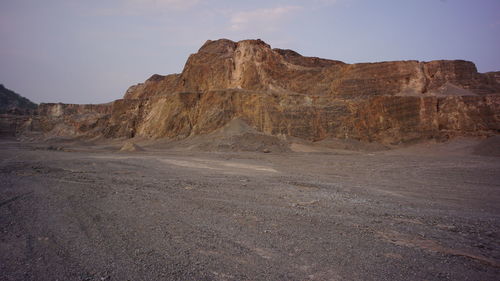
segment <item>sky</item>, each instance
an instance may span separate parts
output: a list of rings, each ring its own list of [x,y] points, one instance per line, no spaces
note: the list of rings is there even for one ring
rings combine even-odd
[[[464,59],[475,62],[480,72],[500,71],[500,0],[256,0],[250,1],[220,0],[0,0],[0,83],[35,102],[104,103],[121,98],[129,86],[142,82],[154,74],[181,73],[189,54],[196,52],[206,40],[225,38],[233,40],[262,39],[273,47],[295,50],[303,55],[339,60],[349,63],[406,60]]]

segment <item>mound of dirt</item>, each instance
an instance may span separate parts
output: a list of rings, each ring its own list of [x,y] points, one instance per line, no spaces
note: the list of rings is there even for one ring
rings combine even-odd
[[[134,143],[130,142],[126,142],[121,148],[120,151],[123,152],[133,152],[144,151],[144,149],[143,148],[139,146]]]
[[[240,118],[235,118],[223,127],[209,134],[201,136],[197,136],[186,141],[190,149],[198,149],[204,151],[243,151],[262,152],[266,153],[271,152],[285,152],[290,151],[288,143],[275,136],[268,135],[257,131]]]
[[[253,134],[258,134],[260,133],[246,123],[245,121],[240,118],[235,118],[228,123],[223,127],[216,131],[212,133],[213,135],[226,136],[240,135],[248,133]]]
[[[315,147],[316,146],[324,147],[332,149],[336,149],[353,151],[370,152],[381,151],[390,149],[388,147],[379,143],[373,142],[367,142],[351,139],[345,139],[327,138],[325,139],[314,143]]]

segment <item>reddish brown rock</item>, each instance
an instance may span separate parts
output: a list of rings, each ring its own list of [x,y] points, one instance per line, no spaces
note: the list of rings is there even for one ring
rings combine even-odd
[[[25,133],[40,131],[45,132],[45,137],[60,137],[58,136],[75,137],[79,136],[92,137],[101,136],[103,129],[107,126],[110,113],[111,113],[111,104],[82,104],[42,103],[38,107],[35,113],[23,126],[26,128]]]
[[[23,131],[24,127],[24,123],[25,124],[32,118],[28,115],[16,114],[0,114],[0,137],[14,137],[18,134]]]
[[[135,137],[184,139],[190,136],[211,133],[235,118],[240,118],[258,131],[273,135],[292,136],[317,141],[328,137],[345,138],[386,143],[395,143],[425,139],[498,133],[500,129],[499,121],[500,85],[497,73],[478,74],[474,64],[466,61],[435,61],[427,62],[409,61],[351,64],[338,61],[302,56],[291,50],[273,49],[261,40],[246,40],[238,42],[223,40],[207,41],[196,54],[190,56],[182,73],[164,76],[154,75],[145,82],[129,88],[123,99],[110,104],[93,107],[46,105],[39,110],[43,131],[50,131],[62,123],[69,129],[66,133],[100,135],[110,138]]]
[[[269,45],[259,40],[244,40],[237,43],[223,39],[215,41],[207,41],[196,54],[190,56],[182,73],[178,75],[154,76],[141,85],[131,87],[124,98],[143,98],[161,94],[169,94],[177,92],[201,92],[225,89],[240,89],[314,95],[327,95],[342,98],[361,98],[379,95],[432,95],[441,94],[440,89],[447,84],[474,94],[482,95],[500,92],[500,85],[493,75],[478,73],[474,64],[466,61],[433,61],[429,62],[407,61],[372,63],[348,64],[338,61],[306,57],[289,50],[272,49]]]
[[[179,74],[174,74],[163,76],[155,74],[143,83],[138,84],[130,87],[127,91],[124,96],[125,99],[133,99],[146,98],[163,94],[164,93],[168,93],[176,88],[179,77]]]

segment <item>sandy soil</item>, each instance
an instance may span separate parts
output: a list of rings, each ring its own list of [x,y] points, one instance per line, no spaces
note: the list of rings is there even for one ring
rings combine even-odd
[[[500,273],[500,159],[490,149],[479,149],[477,140],[461,140],[446,144],[419,145],[404,149],[369,152],[328,149],[322,152],[299,145],[301,152],[268,153],[234,152],[206,152],[163,150],[150,147],[138,152],[118,152],[119,148],[80,146],[58,148],[3,139],[0,144],[0,280],[498,280]]]

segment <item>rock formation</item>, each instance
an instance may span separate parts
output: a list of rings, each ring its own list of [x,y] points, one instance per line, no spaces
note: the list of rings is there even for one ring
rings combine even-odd
[[[182,73],[164,76],[154,75],[143,83],[130,87],[125,94],[124,98],[105,105],[83,105],[42,104],[39,108],[37,117],[33,120],[42,131],[54,135],[103,136],[109,138],[129,138],[136,137],[182,139],[192,136],[211,133],[237,117],[258,131],[269,135],[290,136],[316,141],[330,137],[372,141],[389,144],[432,138],[445,138],[453,136],[495,134],[500,131],[500,73],[478,73],[474,63],[460,60],[421,62],[413,61],[349,64],[338,61],[302,56],[291,50],[273,49],[261,40],[246,40],[238,42],[222,39],[215,41],[207,41],[198,52],[189,57]]]
[[[33,102],[26,98],[21,96],[13,91],[8,89],[3,86],[5,85],[0,84],[0,114],[15,114],[20,115],[29,114],[37,108],[37,104],[33,103]]]
[[[37,104],[33,103],[28,99],[21,96],[13,91],[8,89],[4,87],[4,85],[0,84],[0,136],[15,136],[24,123],[29,119],[29,115],[32,114],[37,107]]]

